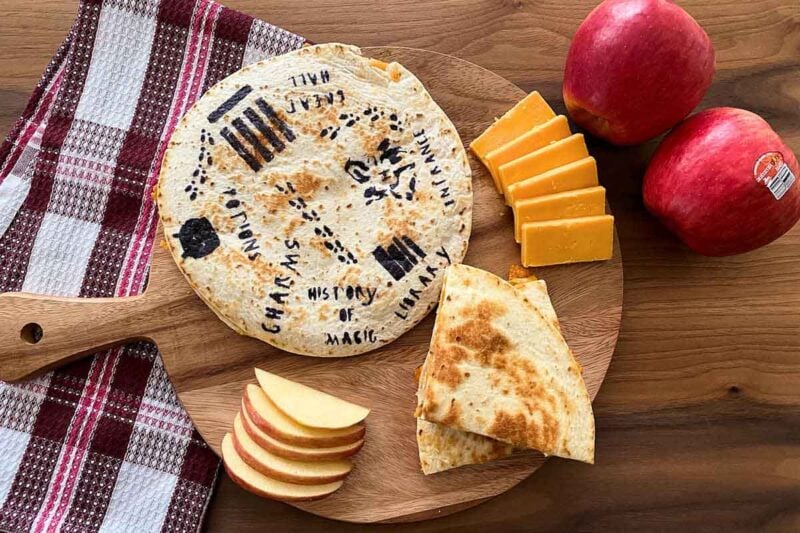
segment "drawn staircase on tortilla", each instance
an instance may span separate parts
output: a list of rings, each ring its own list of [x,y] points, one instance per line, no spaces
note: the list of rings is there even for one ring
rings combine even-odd
[[[281,152],[286,148],[286,142],[293,142],[296,138],[294,132],[276,112],[272,106],[259,96],[254,102],[261,114],[249,105],[241,113],[256,130],[256,134],[240,115],[230,121],[238,136],[226,125],[220,130],[220,134],[223,138],[246,163],[252,170],[257,172],[262,168],[264,163],[268,163],[274,159],[274,155],[272,151]],[[208,122],[214,124],[243,101],[253,91],[252,86],[246,84],[207,116]],[[281,139],[273,128],[277,129],[286,141]],[[271,146],[272,150],[265,144],[263,140],[268,141]],[[264,138],[258,137],[257,132]]]

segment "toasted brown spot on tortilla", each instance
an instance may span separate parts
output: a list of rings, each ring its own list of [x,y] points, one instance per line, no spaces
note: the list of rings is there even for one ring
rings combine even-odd
[[[321,177],[306,171],[302,171],[294,174],[290,177],[288,179],[293,185],[298,195],[305,197],[313,196],[316,191],[322,186],[323,180]]]
[[[453,398],[446,414],[442,420],[442,423],[446,425],[456,425],[460,414],[459,409],[459,405],[455,402],[455,398]]]
[[[459,346],[447,346],[438,345],[430,352],[435,353],[433,360],[434,369],[432,373],[434,378],[453,389],[459,386],[462,380],[462,374],[458,366],[458,361],[464,361],[468,359],[468,352]]]
[[[454,362],[462,361],[468,358],[474,359],[480,364],[486,366],[490,365],[502,369],[506,367],[506,358],[502,355],[511,348],[511,341],[501,332],[492,326],[489,321],[492,315],[492,306],[479,304],[476,308],[476,315],[478,320],[472,319],[452,327],[447,333],[447,342],[467,348],[468,352],[464,350],[452,351],[452,358]]]
[[[428,389],[425,394],[424,403],[421,410],[425,413],[435,412],[438,408],[438,404],[436,401],[435,393],[430,389]]]
[[[264,207],[270,214],[275,215],[279,211],[284,209],[288,205],[289,199],[286,195],[282,194],[264,193],[256,193],[254,196],[255,201]]]
[[[414,231],[409,221],[405,218],[396,218],[386,216],[385,223],[391,231],[393,235],[404,235],[409,237],[412,239],[419,239],[419,237]]]
[[[479,319],[488,321],[503,315],[505,313],[505,309],[500,305],[491,301],[485,300],[478,303],[474,308],[474,316]]]
[[[304,223],[303,219],[299,218],[295,218],[290,220],[284,227],[284,234],[287,239],[292,237],[294,235],[297,228]]]
[[[317,238],[313,238],[309,243],[312,247],[319,251],[323,256],[330,257],[332,252],[325,247],[323,239]]]
[[[551,449],[555,447],[560,428],[558,422],[548,413],[541,411],[536,412],[542,419],[541,424],[529,423],[529,418],[522,413],[512,414],[500,411],[495,414],[493,422],[489,431],[500,440],[517,445],[523,445],[534,443],[537,449]]]

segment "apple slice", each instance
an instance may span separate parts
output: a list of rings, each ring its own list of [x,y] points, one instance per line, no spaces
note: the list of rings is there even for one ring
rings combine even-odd
[[[248,414],[252,422],[260,429],[274,438],[291,445],[317,448],[321,448],[351,444],[362,439],[365,433],[365,427],[362,423],[342,429],[319,429],[303,426],[287,416],[275,406],[259,386],[250,383],[246,388],[243,400],[243,408]]]
[[[317,462],[298,461],[279,457],[260,447],[249,435],[245,429],[241,417],[238,413],[234,422],[233,441],[235,449],[241,458],[252,468],[276,480],[305,485],[315,485],[333,482],[344,479],[352,469],[352,462],[345,460],[340,460]]]
[[[312,448],[287,444],[274,438],[257,427],[250,419],[246,410],[242,410],[241,417],[244,428],[250,437],[261,447],[277,456],[298,461],[326,461],[347,458],[357,453],[362,447],[364,443],[363,438],[351,444],[339,446],[320,448]]]
[[[273,403],[285,414],[297,422],[308,427],[330,429],[340,429],[350,427],[363,421],[369,415],[370,410],[328,394],[259,369],[255,369],[257,379],[261,387]]]
[[[223,463],[228,474],[235,483],[246,490],[262,497],[283,501],[310,501],[322,498],[332,493],[341,487],[344,482],[340,481],[317,485],[300,485],[276,480],[261,473],[247,465],[236,451],[231,434],[226,434],[222,442]]]

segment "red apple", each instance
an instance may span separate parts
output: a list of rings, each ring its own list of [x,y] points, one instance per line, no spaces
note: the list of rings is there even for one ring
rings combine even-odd
[[[761,117],[751,112],[733,108],[713,108],[694,115],[680,125],[665,138],[655,153],[646,172],[643,190],[644,202],[648,209],[693,250],[704,255],[721,256],[747,252],[769,243],[787,232],[800,218],[800,184],[794,183],[798,173],[798,162],[791,150]]]
[[[699,104],[710,85],[715,71],[715,56],[712,43],[703,28],[687,13],[673,2],[666,0],[606,0],[593,10],[578,28],[568,52],[564,76],[563,97],[569,113],[575,122],[594,135],[620,145],[638,144],[662,134],[686,117]]]

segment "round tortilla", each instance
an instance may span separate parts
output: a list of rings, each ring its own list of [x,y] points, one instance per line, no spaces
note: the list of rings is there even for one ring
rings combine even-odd
[[[237,331],[294,353],[315,356],[352,356],[389,343],[418,323],[436,304],[446,266],[463,260],[471,228],[472,193],[469,163],[456,129],[416,77],[397,63],[385,64],[362,56],[358,48],[336,44],[309,47],[246,67],[212,87],[183,118],[172,136],[162,165],[157,198],[167,243],[180,269],[198,294],[220,318]]]

